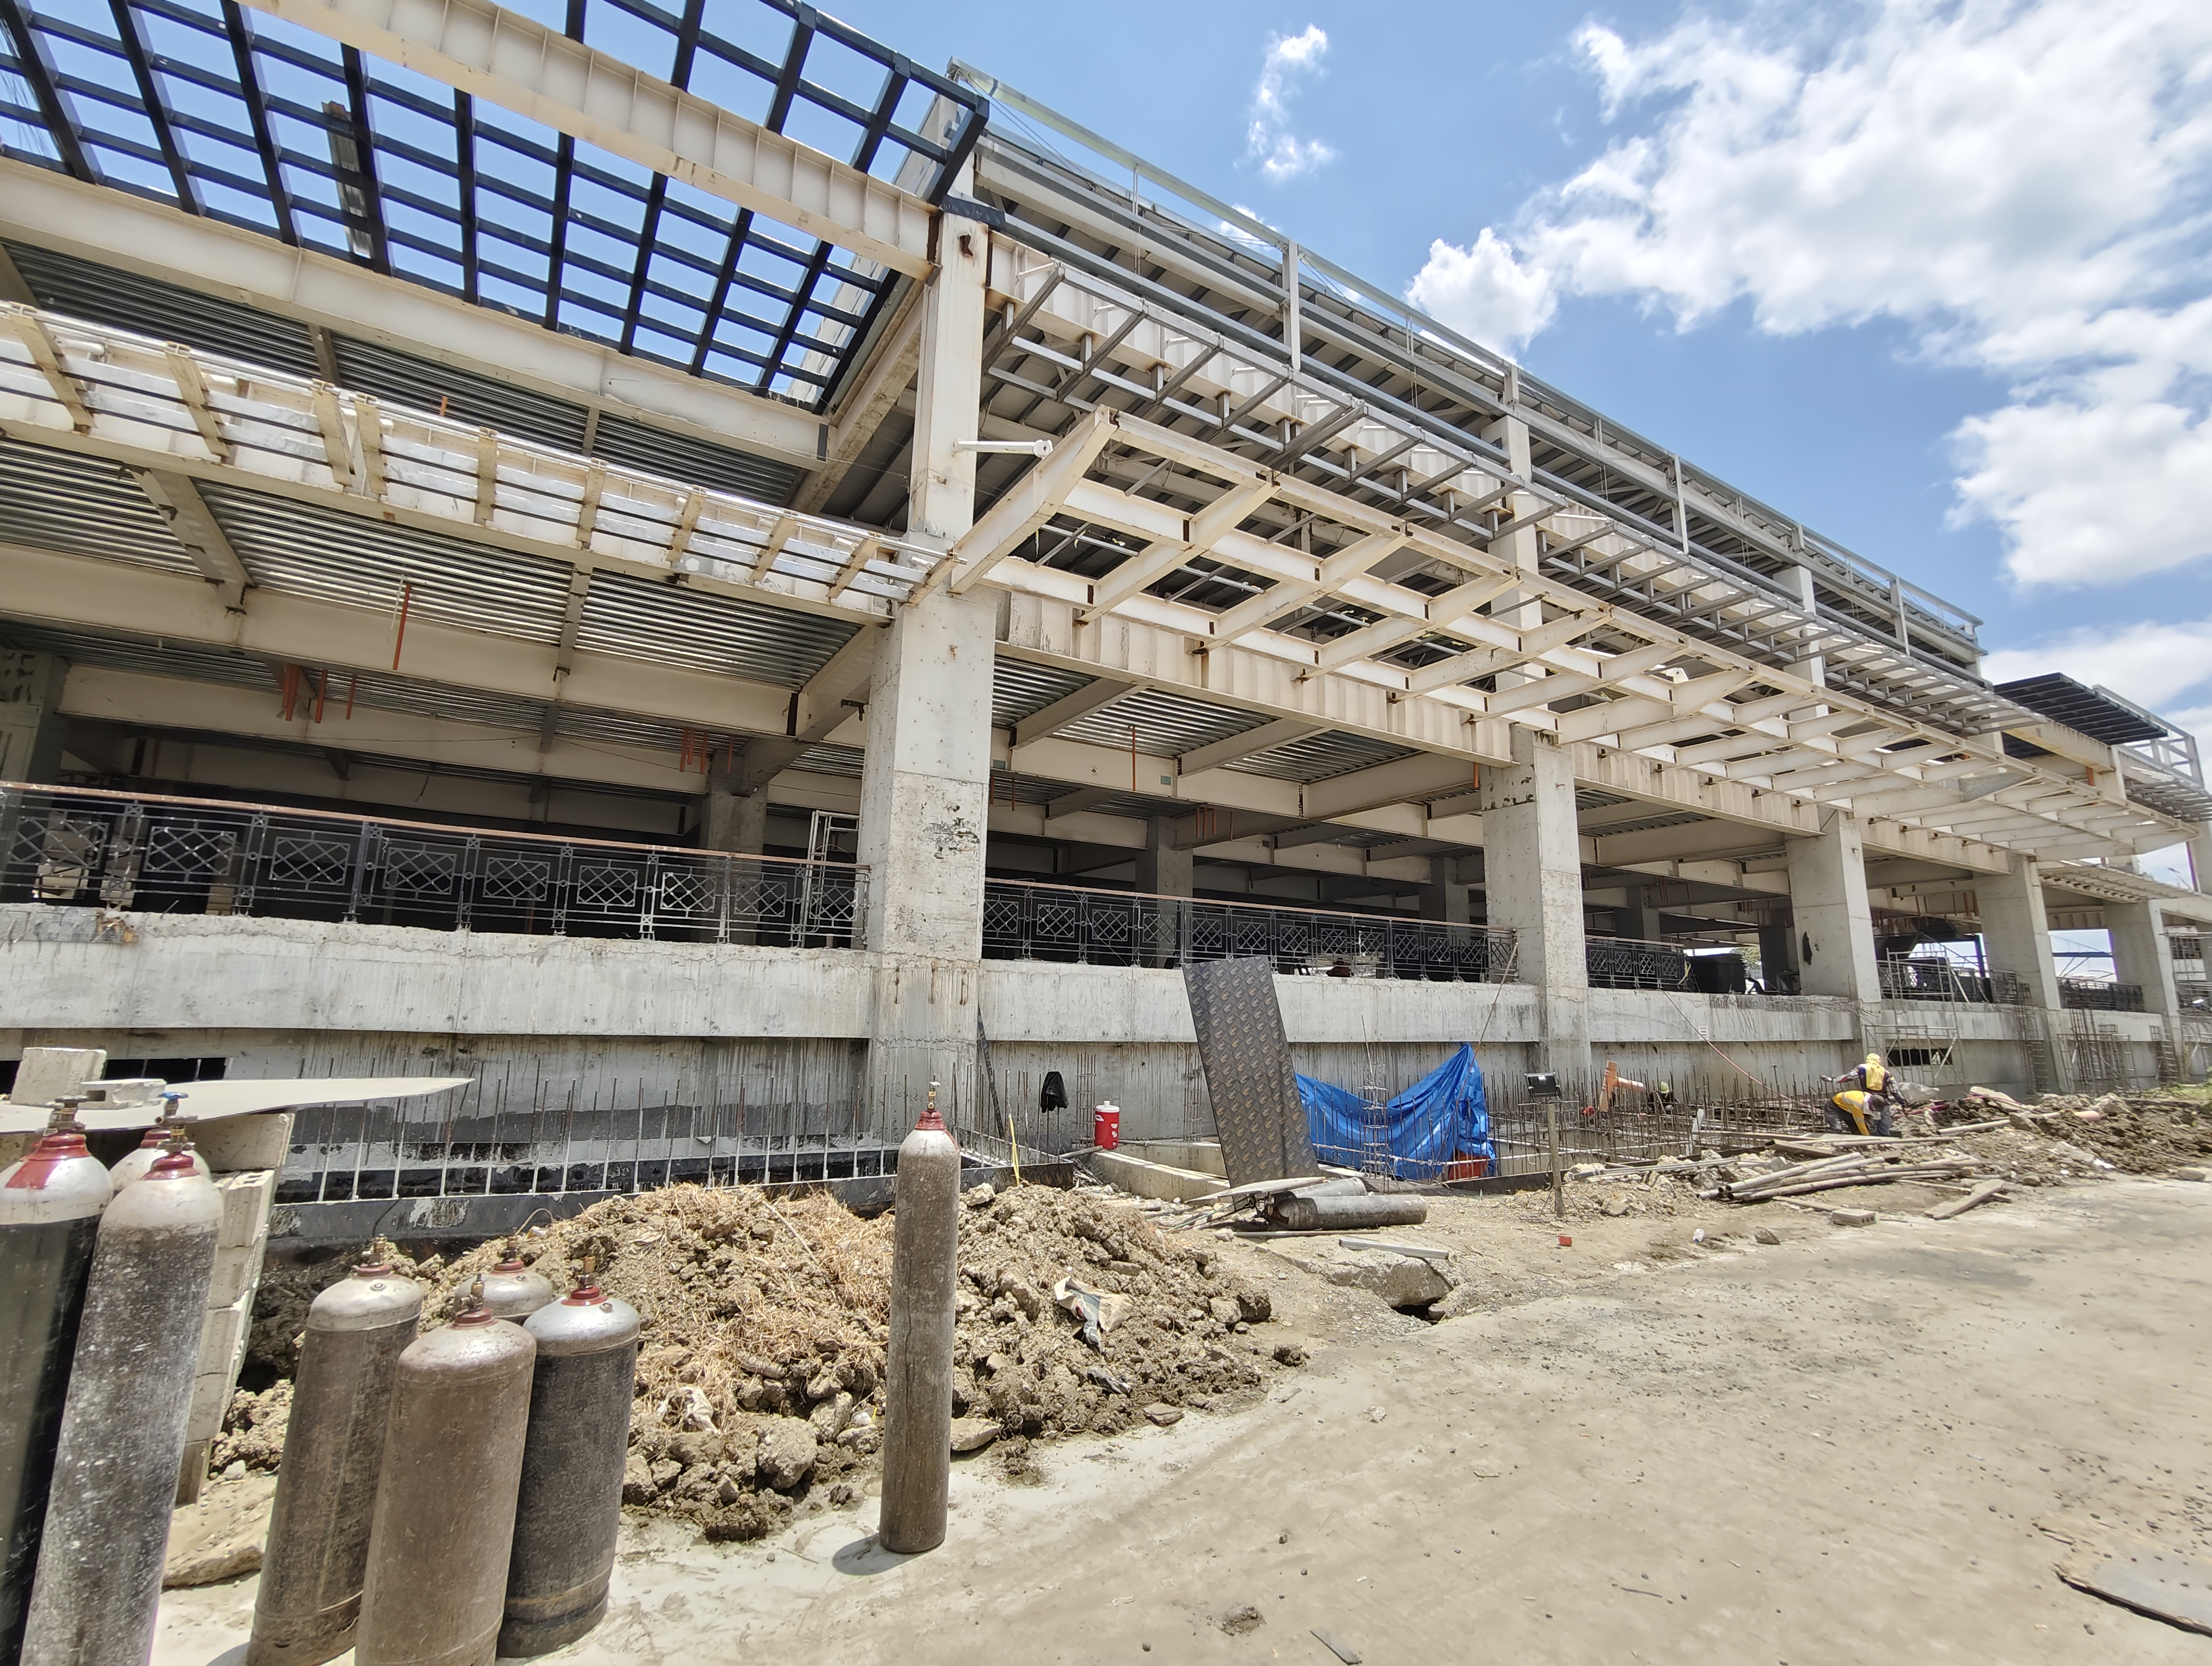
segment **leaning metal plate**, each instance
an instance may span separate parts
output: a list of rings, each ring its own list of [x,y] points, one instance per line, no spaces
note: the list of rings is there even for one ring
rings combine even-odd
[[[1183,970],[1196,1037],[1228,1179],[1232,1186],[1314,1174],[1316,1167],[1273,982],[1273,963],[1267,958],[1247,958],[1185,964]]]

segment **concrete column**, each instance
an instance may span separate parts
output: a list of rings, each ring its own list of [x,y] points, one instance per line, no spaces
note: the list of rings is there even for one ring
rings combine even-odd
[[[1148,821],[1146,846],[1137,853],[1135,862],[1135,889],[1146,894],[1187,898],[1194,895],[1195,850],[1176,848],[1173,821],[1158,817]]]
[[[1779,576],[1782,582],[1794,592],[1808,615],[1814,614],[1817,608],[1814,576],[1809,568],[1792,565],[1784,569]],[[1816,685],[1826,687],[1825,656],[1815,654],[1788,666],[1792,673]]]
[[[2196,835],[2187,843],[2187,853],[2195,890],[2202,893],[2212,893],[2212,823],[2200,826]]]
[[[56,655],[0,648],[0,779],[52,784],[59,774],[65,727],[60,708],[66,664]]]
[[[764,789],[748,795],[733,791],[725,778],[710,778],[701,830],[702,850],[758,856],[764,853],[768,804]],[[757,916],[742,905],[751,892],[751,881],[761,876],[759,864],[730,864],[730,942],[750,945],[757,942]]]
[[[1176,848],[1173,821],[1158,817],[1147,822],[1146,843],[1135,857],[1135,890],[1155,897],[1188,899],[1194,895],[1195,850]],[[1187,940],[1187,909],[1165,901],[1150,906],[1145,922],[1149,933],[1139,945],[1139,964],[1158,967],[1179,965]]]
[[[879,958],[867,1087],[871,1122],[879,1134],[896,1135],[919,1116],[930,1080],[944,1082],[947,1121],[973,1116],[976,970],[981,955],[996,596],[986,591],[957,598],[942,585],[898,609],[882,641],[868,694],[858,854],[868,871],[867,945]],[[988,228],[948,213],[941,224],[939,267],[925,294],[907,532],[915,541],[946,549],[973,523],[975,453],[955,450],[956,441],[975,438],[979,414]]]
[[[1431,880],[1420,887],[1419,897],[1420,918],[1462,925],[1471,923],[1473,917],[1473,887],[1461,880],[1458,860],[1449,857],[1435,857],[1430,862]]]
[[[735,793],[720,779],[710,780],[702,832],[702,848],[757,855],[764,852],[769,803],[763,792],[744,794]]]
[[[2155,900],[2127,903],[2106,903],[2103,909],[2112,953],[2116,982],[2142,988],[2145,1012],[2172,1018],[2179,1012],[2171,948],[2161,909]]]
[[[1484,436],[1504,450],[1509,467],[1524,481],[1533,477],[1533,457],[1528,428],[1523,418],[1508,415],[1491,424]],[[1541,566],[1537,530],[1527,526],[1492,544],[1489,552],[1519,569],[1534,575]],[[1490,616],[1517,628],[1533,628],[1541,623],[1541,605],[1524,592],[1509,592],[1491,604]],[[1511,494],[1505,499],[1506,519],[1516,520],[1534,508],[1535,501],[1523,494]],[[1497,680],[1500,688],[1531,680],[1528,672],[1510,671],[1500,673]]]
[[[1976,885],[1984,945],[1991,971],[2013,974],[2026,986],[2028,1005],[2055,1012],[2062,1004],[2038,861],[2033,856],[2014,854],[2007,875],[1978,877]]]
[[[1488,922],[1516,931],[1519,982],[1535,985],[1541,1000],[1543,1067],[1576,1082],[1586,1081],[1589,1070],[1588,989],[1580,856],[1571,756],[1547,734],[1515,725],[1511,732],[1512,764],[1484,767],[1481,790]]]
[[[1786,840],[1787,871],[1797,939],[1801,992],[1809,995],[1838,996],[1871,1004],[1881,999],[1860,832],[1852,817],[1840,811],[1828,812],[1821,833]]]
[[[1796,994],[1800,992],[1796,930],[1793,921],[1786,918],[1778,922],[1762,925],[1758,928],[1762,980],[1768,994]]]
[[[1663,939],[1660,909],[1654,888],[1647,886],[1628,887],[1626,903],[1615,912],[1615,934],[1626,938],[1656,942]]]

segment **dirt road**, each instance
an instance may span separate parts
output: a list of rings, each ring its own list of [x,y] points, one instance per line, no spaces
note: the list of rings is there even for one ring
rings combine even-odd
[[[939,1553],[903,1562],[870,1549],[872,1500],[750,1547],[708,1547],[667,1523],[629,1529],[609,1622],[556,1660],[718,1663],[764,1654],[782,1662],[1331,1662],[1318,1626],[1375,1665],[1463,1661],[1778,1663],[2212,1661],[2212,1641],[2113,1608],[2059,1584],[2051,1568],[2064,1549],[2037,1522],[2090,1517],[2201,1554],[2211,1548],[2212,1317],[2206,1255],[2212,1186],[2130,1181],[2036,1195],[1940,1225],[1916,1219],[1833,1231],[1812,1216],[1793,1239],[1564,1286],[1566,1292],[1432,1326],[1394,1322],[1321,1353],[1257,1409],[1042,1450],[1043,1484],[1010,1487],[977,1462],[958,1467],[951,1540]],[[252,1580],[168,1597],[155,1666],[207,1666],[243,1639]],[[1219,1617],[1249,1605],[1260,1623],[1232,1635]]]

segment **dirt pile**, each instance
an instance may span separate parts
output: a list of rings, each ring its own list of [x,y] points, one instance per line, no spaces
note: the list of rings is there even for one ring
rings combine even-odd
[[[520,1257],[564,1289],[590,1256],[604,1288],[637,1308],[642,1324],[625,1502],[696,1521],[714,1538],[750,1538],[769,1531],[817,1488],[845,1503],[874,1466],[891,1258],[891,1217],[863,1220],[824,1195],[771,1201],[757,1189],[679,1186],[605,1202],[521,1238]],[[1270,1316],[1267,1295],[1220,1269],[1211,1241],[1169,1240],[1128,1205],[1094,1195],[1025,1186],[998,1197],[978,1187],[963,1207],[955,1383],[955,1412],[985,1420],[1026,1457],[1026,1439],[1128,1428],[1152,1406],[1206,1406],[1256,1388],[1273,1367],[1272,1354],[1249,1332]],[[426,1284],[425,1327],[442,1323],[465,1304],[470,1285],[507,1253],[501,1240],[446,1262],[398,1261],[398,1270]],[[1054,1285],[1070,1274],[1103,1296],[1128,1298],[1091,1347],[1077,1319],[1053,1301]],[[270,1396],[240,1395],[241,1441],[283,1441]],[[296,1329],[312,1295],[285,1285],[278,1299]],[[289,1371],[295,1351],[272,1336],[264,1350]],[[325,1285],[343,1269],[318,1268]]]
[[[2212,1160],[2212,1118],[2204,1118],[2195,1101],[2158,1095],[2050,1096],[2039,1099],[2035,1110],[2061,1114],[2038,1124],[2051,1135],[2085,1148],[2124,1173],[2160,1175],[2178,1167],[2199,1167]]]
[[[1601,1218],[1641,1217],[1674,1217],[1697,1211],[1699,1185],[1711,1186],[1711,1180],[1658,1172],[1638,1173],[1612,1170],[1593,1177],[1572,1177],[1565,1190],[1565,1221],[1587,1222]],[[1551,1194],[1547,1189],[1534,1189],[1515,1195],[1515,1211],[1521,1219],[1548,1222],[1554,1219]]]

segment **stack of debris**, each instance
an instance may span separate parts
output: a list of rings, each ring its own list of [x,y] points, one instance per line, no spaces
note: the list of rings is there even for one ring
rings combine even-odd
[[[1712,1195],[1745,1204],[1863,1186],[1911,1182],[1954,1182],[1983,1172],[1981,1159],[1956,1150],[1925,1154],[1885,1143],[1804,1161],[1781,1155],[1760,1163],[1739,1164],[1720,1179]]]
[[[589,1256],[607,1292],[633,1304],[642,1316],[626,1503],[696,1521],[714,1538],[750,1538],[771,1530],[814,1487],[844,1503],[863,1485],[878,1443],[892,1220],[860,1219],[823,1195],[773,1201],[758,1189],[680,1186],[608,1201],[522,1237],[516,1253],[560,1289]],[[1135,1210],[1105,1195],[1024,1186],[1000,1197],[984,1186],[969,1192],[963,1224],[955,1400],[969,1449],[1002,1435],[1041,1438],[1169,1420],[1184,1406],[1213,1406],[1254,1391],[1278,1361],[1249,1332],[1272,1317],[1267,1296],[1225,1272],[1210,1243],[1170,1243]],[[272,1468],[281,1450],[288,1383],[235,1400],[222,1456]],[[397,1270],[427,1284],[426,1329],[458,1311],[471,1281],[508,1253],[500,1242],[446,1262],[398,1260]],[[1113,1307],[1112,1319],[1086,1325],[1083,1296]]]

